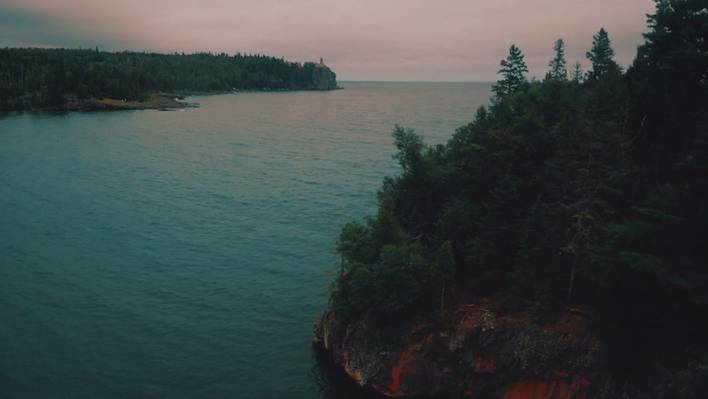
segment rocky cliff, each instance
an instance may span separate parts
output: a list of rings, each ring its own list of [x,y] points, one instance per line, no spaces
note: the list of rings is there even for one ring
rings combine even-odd
[[[579,310],[568,310],[550,323],[533,323],[523,314],[504,313],[500,302],[487,299],[457,306],[442,323],[423,323],[407,328],[400,340],[387,339],[362,320],[345,320],[335,312],[327,311],[318,318],[315,325],[315,344],[330,354],[336,364],[340,365],[358,385],[371,387],[383,395],[394,397],[436,396],[474,398],[488,397],[509,399],[560,398],[589,398],[591,393],[600,392],[603,387],[592,371],[598,369],[601,347],[600,340],[587,333],[588,316]]]
[[[327,66],[321,62],[317,64],[311,69],[312,73],[311,83],[308,89],[313,90],[334,90],[339,88],[337,82],[336,78],[336,74]]]

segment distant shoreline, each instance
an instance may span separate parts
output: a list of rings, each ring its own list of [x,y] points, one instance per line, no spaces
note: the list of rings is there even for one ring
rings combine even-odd
[[[199,104],[182,101],[183,96],[168,94],[152,94],[147,100],[143,101],[107,98],[71,99],[61,106],[42,108],[38,110],[59,111],[102,111],[125,110],[140,110],[149,109],[168,110],[198,107]]]
[[[109,111],[132,110],[146,110],[150,109],[161,110],[173,110],[189,108],[199,108],[199,103],[185,101],[186,97],[221,95],[229,94],[250,93],[291,92],[321,92],[328,91],[341,90],[344,88],[339,86],[334,89],[256,89],[221,91],[211,91],[204,92],[198,91],[190,92],[162,93],[152,94],[146,101],[136,101],[108,98],[99,99],[93,98],[78,100],[70,100],[64,105],[57,107],[49,107],[36,110],[41,111],[45,110],[52,111]]]
[[[157,110],[168,111],[191,108],[199,108],[200,103],[184,101],[188,97],[248,93],[295,92],[310,92],[344,90],[339,86],[334,89],[260,89],[221,91],[203,91],[168,93],[161,93],[151,94],[148,99],[143,101],[109,98],[68,99],[64,105],[40,107],[25,110],[5,111],[0,111],[0,118],[12,114],[30,112],[84,112],[107,111],[144,110]]]
[[[0,109],[9,111],[34,110],[61,111],[147,109],[177,109],[191,107],[174,98],[195,93],[229,93],[236,90],[273,91],[306,90],[332,90],[337,88],[336,74],[320,59],[319,63],[311,62],[300,63],[270,56],[236,54],[232,56],[221,53],[168,54],[129,52],[109,52],[87,49],[0,48],[0,75],[3,88],[0,92]]]

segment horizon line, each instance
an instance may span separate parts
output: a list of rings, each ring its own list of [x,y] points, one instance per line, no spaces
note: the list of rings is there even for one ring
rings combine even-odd
[[[488,84],[492,84],[496,82],[492,81],[466,80],[385,80],[367,79],[361,80],[348,79],[344,80],[339,80],[338,83],[471,83]]]

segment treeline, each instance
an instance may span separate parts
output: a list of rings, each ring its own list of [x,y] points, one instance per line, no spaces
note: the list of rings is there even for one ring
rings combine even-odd
[[[236,90],[289,89],[333,89],[337,87],[336,76],[329,68],[314,63],[296,64],[277,58],[261,55],[235,55],[203,53],[191,54],[164,54],[129,52],[112,53],[95,50],[41,49],[24,49],[6,48],[0,50],[0,110],[16,110],[60,106],[69,99],[106,98],[133,100],[145,100],[149,94],[160,92],[210,92]]]
[[[419,316],[433,319],[446,312],[445,304],[458,298],[488,295],[512,296],[518,308],[542,318],[560,307],[583,305],[596,311],[599,331],[611,342],[618,343],[617,357],[642,363],[644,357],[680,359],[682,365],[706,352],[705,334],[708,305],[708,40],[708,12],[702,0],[658,0],[656,14],[649,17],[649,30],[634,62],[625,73],[615,61],[608,33],[601,29],[587,54],[593,69],[583,73],[577,65],[568,72],[562,39],[556,42],[548,74],[543,81],[529,81],[522,51],[514,45],[500,67],[501,79],[492,87],[495,95],[489,107],[480,107],[472,123],[458,129],[445,145],[427,146],[416,132],[397,126],[393,134],[402,173],[385,181],[378,195],[379,207],[375,217],[345,225],[336,244],[343,266],[330,295],[333,307],[350,318],[366,318],[382,328]]]

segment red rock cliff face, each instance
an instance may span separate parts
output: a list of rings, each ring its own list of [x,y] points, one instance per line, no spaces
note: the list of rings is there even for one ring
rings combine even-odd
[[[394,341],[384,339],[362,321],[343,321],[334,312],[326,312],[318,318],[315,327],[315,343],[330,354],[352,379],[362,386],[369,386],[388,397],[408,397],[424,395],[474,398],[489,397],[508,399],[576,399],[588,398],[593,388],[593,370],[597,370],[600,347],[599,341],[586,332],[584,316],[570,312],[565,313],[555,322],[544,325],[533,323],[519,315],[501,315],[491,302],[481,301],[475,304],[460,305],[442,326],[423,324],[409,328],[398,344],[383,344]]]

